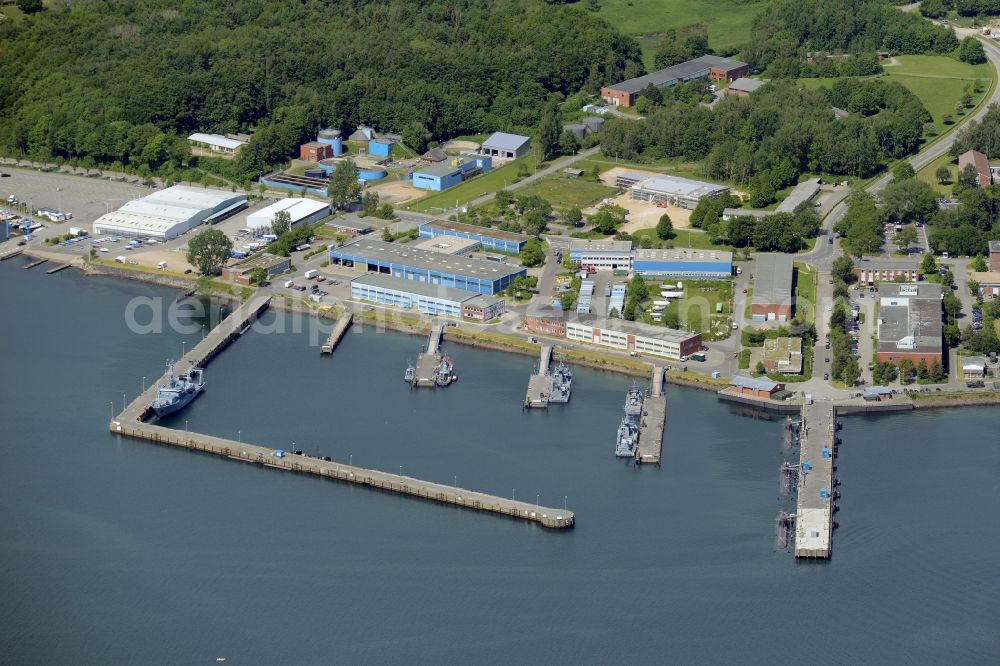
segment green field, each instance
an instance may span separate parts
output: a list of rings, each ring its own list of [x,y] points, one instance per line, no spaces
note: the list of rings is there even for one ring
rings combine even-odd
[[[618,193],[617,189],[589,179],[589,175],[575,178],[559,174],[555,174],[541,179],[515,191],[518,196],[525,195],[539,195],[543,197],[556,207],[572,207],[583,208],[599,202],[604,198],[614,196]]]
[[[732,251],[731,247],[727,245],[718,245],[712,244],[708,236],[703,231],[695,229],[679,229],[675,231],[677,235],[672,241],[673,247],[678,248],[703,249],[716,249],[728,251]],[[655,229],[642,229],[631,234],[638,242],[644,237],[649,237],[653,242],[654,248],[663,244],[656,236]]]
[[[704,334],[708,340],[727,338],[730,333],[730,320],[732,316],[733,298],[733,283],[729,280],[706,280],[682,279],[684,286],[684,297],[678,300],[672,300],[663,312],[678,315],[681,328]],[[643,321],[654,325],[658,323],[649,318],[653,300],[660,300],[660,285],[669,289],[675,288],[677,280],[665,280],[663,281],[646,281],[650,288],[650,297],[644,304]],[[722,305],[721,312],[715,312],[718,304]]]
[[[959,115],[955,108],[963,94],[966,86],[978,80],[987,83],[982,93],[973,93],[973,105],[978,104],[989,91],[989,83],[995,76],[989,63],[973,66],[948,56],[909,55],[896,57],[900,65],[884,65],[887,79],[905,86],[918,97],[932,116],[938,134],[952,127],[943,122],[943,114],[951,114],[955,123],[965,117],[970,109]],[[837,78],[810,78],[798,80],[801,86],[811,89],[832,86]]]
[[[519,166],[529,158],[521,158],[480,176],[475,177],[461,184],[438,193],[427,196],[405,206],[406,210],[429,213],[442,212],[448,209],[452,209],[488,193],[493,193],[510,185],[516,180]]]
[[[804,324],[815,323],[817,300],[817,284],[818,274],[815,268],[801,262],[794,262],[794,277],[796,288],[796,306],[795,317]]]
[[[930,184],[935,191],[942,195],[951,195],[952,184],[957,177],[957,165],[956,160],[947,153],[939,157],[917,172],[917,178]],[[948,167],[951,173],[951,183],[944,185],[940,184],[936,176],[936,171],[940,166],[944,166]]]
[[[707,28],[710,46],[716,50],[739,49],[749,40],[751,23],[754,17],[767,4],[763,2],[740,2],[733,0],[601,0],[601,9],[597,14],[625,33],[637,36],[651,36],[641,40],[647,70],[653,67],[652,59],[658,40],[656,36],[669,28],[680,28],[697,24]]]

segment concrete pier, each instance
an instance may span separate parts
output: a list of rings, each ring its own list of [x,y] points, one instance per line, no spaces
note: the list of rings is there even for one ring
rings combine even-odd
[[[635,454],[636,464],[660,464],[665,421],[666,399],[663,390],[664,367],[660,366],[654,366],[652,372],[652,382],[650,394],[643,401],[643,411],[640,422],[640,432]]]
[[[20,255],[24,251],[23,247],[19,247],[15,249],[0,256],[0,261],[4,261],[15,257]]]
[[[552,350],[552,345],[541,345],[538,371],[530,376],[524,406],[530,408],[547,408],[549,404],[549,398],[553,389],[553,377],[548,373]]]
[[[430,332],[425,352],[418,354],[412,385],[418,387],[428,387],[433,388],[439,385],[436,380],[436,371],[439,365],[444,361],[444,357],[439,351],[444,328],[444,324],[437,324]],[[451,384],[451,378],[447,383]]]
[[[409,496],[534,522],[546,528],[561,529],[573,527],[576,515],[571,511],[542,506],[478,492],[454,486],[415,479],[407,476],[362,468],[303,455],[285,454],[265,446],[190,432],[183,432],[143,422],[151,413],[151,406],[157,390],[155,382],[110,422],[109,429],[115,434],[193,450],[254,464],[357,484]],[[214,329],[197,345],[174,364],[176,373],[183,373],[192,367],[201,367],[239,336],[270,305],[270,295],[258,295],[238,308]]]
[[[68,268],[73,264],[70,263],[65,263],[49,269],[46,272],[46,274],[53,274],[59,272]]]
[[[830,558],[832,549],[833,509],[835,491],[833,470],[836,445],[836,426],[834,405],[828,401],[802,405],[802,423],[800,429],[800,458],[795,531],[795,557],[800,558]]]
[[[23,267],[26,269],[31,269],[47,262],[48,259],[43,258],[33,261]]]
[[[321,348],[321,354],[331,354],[353,321],[353,312],[348,311],[339,317],[333,330]]]

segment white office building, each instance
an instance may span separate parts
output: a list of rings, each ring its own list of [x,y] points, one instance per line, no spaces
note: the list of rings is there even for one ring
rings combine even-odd
[[[265,227],[270,228],[275,215],[280,212],[286,212],[290,215],[291,228],[295,228],[300,225],[313,223],[322,219],[330,214],[330,204],[306,198],[285,198],[247,216],[247,228],[257,230]]]

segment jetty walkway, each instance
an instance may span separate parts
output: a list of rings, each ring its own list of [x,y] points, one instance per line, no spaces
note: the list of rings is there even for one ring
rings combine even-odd
[[[799,480],[797,491],[795,526],[796,531],[795,554],[796,558],[827,558],[831,556],[835,488],[833,472],[836,443],[836,421],[834,404],[826,401],[803,405],[801,410]]]
[[[221,456],[230,459],[357,484],[432,501],[498,514],[537,523],[544,527],[556,529],[571,528],[575,523],[575,514],[565,509],[557,509],[473,491],[463,488],[345,464],[302,455],[289,454],[265,446],[192,432],[184,432],[144,422],[152,412],[151,406],[156,394],[155,382],[110,422],[109,431],[119,435]],[[175,372],[182,374],[193,367],[202,367],[230,343],[241,335],[270,304],[271,295],[259,294],[235,310],[199,343],[174,364]]]
[[[661,460],[666,408],[666,397],[663,393],[664,367],[660,366],[654,366],[652,372],[652,381],[650,394],[643,400],[643,412],[641,417],[639,438],[635,456],[636,464],[659,464]]]
[[[530,376],[524,406],[528,408],[547,408],[549,404],[549,399],[553,390],[553,377],[548,373],[552,351],[552,345],[541,345],[538,371]]]

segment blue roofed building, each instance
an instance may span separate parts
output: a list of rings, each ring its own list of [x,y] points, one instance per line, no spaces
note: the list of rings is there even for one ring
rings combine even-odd
[[[632,270],[645,277],[728,278],[732,273],[732,252],[711,250],[676,249],[635,249]]]
[[[0,241],[5,241],[9,239],[10,235],[10,220],[4,220],[0,222]]]
[[[526,235],[509,232],[482,226],[440,220],[420,225],[419,230],[419,236],[427,238],[433,238],[439,236],[450,236],[478,241],[485,249],[514,254],[519,253],[525,244],[531,237]]]
[[[508,288],[517,276],[527,277],[526,268],[502,263],[451,255],[363,237],[339,247],[331,247],[329,251],[330,262],[364,269],[368,272],[490,295],[494,295]]]
[[[442,191],[459,184],[468,179],[491,170],[492,166],[492,160],[489,156],[474,154],[467,154],[446,161],[419,168],[412,173],[412,183],[415,188],[433,191]]]

